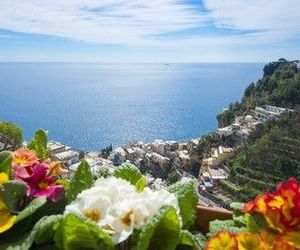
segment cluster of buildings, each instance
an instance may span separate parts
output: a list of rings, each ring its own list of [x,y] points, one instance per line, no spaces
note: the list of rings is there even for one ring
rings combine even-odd
[[[108,174],[112,174],[116,167],[125,162],[131,162],[144,172],[148,173],[147,178],[148,185],[156,188],[160,188],[167,185],[166,179],[172,167],[183,177],[185,176],[192,177],[190,174],[192,165],[191,154],[199,143],[199,139],[195,139],[183,143],[175,141],[168,141],[156,140],[150,143],[144,143],[139,141],[130,143],[121,147],[116,148],[111,151],[107,159],[100,157],[99,152],[86,152],[66,146],[56,141],[51,141],[47,144],[51,152],[51,158],[62,162],[71,173],[77,169],[80,163],[81,159],[85,158],[94,174],[102,170],[106,170]],[[220,191],[219,185],[220,181],[228,179],[228,175],[224,162],[234,156],[236,150],[244,140],[257,130],[258,126],[262,125],[269,121],[277,121],[283,113],[289,112],[293,112],[293,110],[267,105],[256,108],[246,116],[241,116],[236,118],[234,123],[229,126],[217,129],[216,131],[220,138],[219,143],[210,149],[208,153],[203,154],[202,161],[198,177],[198,182],[199,192],[203,199],[207,199],[207,204],[220,204],[225,198]],[[229,146],[228,142],[230,138],[234,138],[234,144]]]
[[[109,172],[107,173],[113,173],[115,167],[112,161],[100,157],[98,152],[85,152],[81,150],[74,149],[59,142],[55,141],[48,141],[48,147],[51,153],[51,159],[54,161],[58,161],[62,162],[65,168],[71,173],[75,171],[78,167],[82,159],[85,159],[91,167],[91,171],[95,174],[99,171],[104,170]]]
[[[229,126],[217,129],[217,133],[223,138],[227,138],[233,136],[241,141],[242,141],[248,137],[253,133],[254,133],[259,125],[262,125],[269,121],[275,121],[279,120],[282,114],[288,112],[293,112],[293,110],[288,109],[280,107],[273,106],[267,105],[263,105],[265,106],[256,107],[249,115],[236,117],[235,122]]]
[[[140,169],[150,173],[154,176],[165,178],[169,171],[172,166],[183,169],[188,171],[191,165],[190,153],[198,144],[199,140],[193,140],[183,143],[175,141],[168,141],[156,140],[152,143],[134,142],[129,144],[122,147],[119,147],[113,150],[108,158],[109,159],[114,162],[115,165],[119,165],[126,161],[130,161]]]
[[[226,198],[219,186],[220,181],[228,179],[228,175],[225,164],[226,160],[232,158],[240,144],[242,142],[257,130],[259,126],[264,124],[269,121],[275,121],[279,120],[282,114],[294,111],[286,108],[266,105],[260,107],[256,107],[250,114],[244,116],[236,117],[235,122],[229,126],[216,129],[220,137],[220,145],[217,147],[211,147],[209,154],[204,154],[198,177],[200,185],[200,193],[203,194],[209,192],[210,198],[215,198],[224,201]],[[235,142],[231,147],[223,145],[228,141]]]

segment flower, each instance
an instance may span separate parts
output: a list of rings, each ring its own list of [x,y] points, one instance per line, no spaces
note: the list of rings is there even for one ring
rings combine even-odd
[[[72,213],[85,218],[92,220],[101,228],[110,235],[112,239],[115,243],[119,243],[127,239],[132,234],[133,230],[139,228],[149,221],[149,220],[163,205],[173,205],[177,210],[179,215],[179,208],[177,199],[174,195],[164,190],[154,191],[146,187],[143,192],[137,192],[135,187],[125,180],[114,177],[110,177],[108,178],[101,178],[96,181],[93,187],[80,193],[74,202],[67,206],[65,210],[65,214]]]
[[[287,182],[280,184],[275,192],[258,196],[254,201],[251,201],[245,204],[243,208],[243,212],[250,212],[259,213],[263,214],[270,227],[277,232],[278,236],[281,239],[276,244],[282,246],[285,244],[293,246],[300,248],[300,185],[295,178],[290,178]]]
[[[8,175],[5,173],[0,173],[0,185],[1,185],[7,182],[8,180]]]
[[[13,158],[12,165],[14,167],[16,166],[28,168],[29,167],[36,163],[38,163],[39,159],[37,157],[35,152],[31,150],[25,148],[21,148],[12,153]]]
[[[52,162],[51,161],[49,165],[50,167],[50,175],[58,176],[59,175],[63,174],[68,173],[68,170],[67,170],[63,168],[62,167],[62,162],[56,161]]]
[[[30,194],[29,196],[34,197],[41,197],[45,196],[52,200],[54,202],[55,202],[62,198],[64,194],[64,189],[62,185],[59,185],[55,184],[55,180],[56,180],[54,176],[48,176],[50,168],[49,165],[42,163],[38,163],[33,166],[33,173],[29,176],[20,179],[22,179],[28,185]]]
[[[261,240],[258,234],[247,232],[239,232],[236,236],[237,241],[239,250],[262,250],[263,248],[262,243],[261,245]]]
[[[0,197],[0,234],[6,231],[11,228],[14,224],[16,220],[16,216],[15,215],[11,215],[8,209]],[[0,186],[8,181],[8,177],[7,174],[3,173],[0,173]]]
[[[206,246],[205,250],[237,250],[238,248],[237,242],[235,236],[227,231],[219,231],[214,237],[210,239]]]

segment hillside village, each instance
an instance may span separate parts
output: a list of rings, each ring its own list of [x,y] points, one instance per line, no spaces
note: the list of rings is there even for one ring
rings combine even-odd
[[[218,143],[209,149],[209,153],[203,154],[199,172],[196,177],[191,174],[192,161],[191,158],[201,138],[191,140],[187,142],[168,141],[156,140],[152,143],[132,142],[126,145],[118,147],[112,150],[106,159],[101,156],[100,152],[86,152],[72,148],[56,141],[50,141],[48,145],[53,160],[61,161],[71,174],[79,166],[81,158],[85,158],[89,164],[94,175],[96,175],[102,171],[106,171],[110,175],[118,166],[125,162],[130,162],[137,166],[143,172],[147,174],[148,184],[158,188],[159,187],[168,185],[167,178],[170,171],[175,170],[178,175],[182,177],[197,178],[199,190],[202,200],[206,205],[227,207],[231,201],[222,190],[219,183],[227,179],[229,174],[226,164],[226,160],[230,159],[247,138],[256,132],[265,122],[279,120],[282,114],[294,111],[289,109],[273,106],[265,105],[256,108],[245,115],[236,118],[234,123],[229,126],[217,129]]]

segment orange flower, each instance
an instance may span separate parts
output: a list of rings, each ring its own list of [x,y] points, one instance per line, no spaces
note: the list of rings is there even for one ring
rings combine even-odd
[[[237,250],[238,248],[237,242],[234,235],[226,231],[219,231],[214,237],[209,240],[207,244],[205,249],[208,250]]]
[[[68,173],[68,170],[67,170],[63,168],[62,167],[62,163],[58,161],[53,161],[55,162],[52,162],[48,165],[50,165],[50,173],[48,174],[55,176],[63,174]]]
[[[21,148],[12,153],[13,159],[12,165],[14,166],[23,167],[27,168],[38,162],[39,160],[37,157],[35,152],[31,150],[25,148]]]
[[[243,208],[243,212],[249,212],[262,213],[265,217],[270,226],[274,229],[282,233],[286,230],[295,230],[300,231],[300,186],[295,178],[290,178],[286,183],[280,184],[276,191],[274,193],[261,195],[257,197],[254,201],[251,201],[245,204]]]

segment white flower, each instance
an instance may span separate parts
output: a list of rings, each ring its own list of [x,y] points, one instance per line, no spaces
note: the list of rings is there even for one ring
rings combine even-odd
[[[155,213],[164,205],[170,205],[174,207],[179,215],[179,209],[178,202],[174,194],[172,194],[165,190],[161,190],[153,191],[147,187],[141,192],[137,192],[135,187],[125,180],[113,177],[105,178],[101,178],[96,181],[93,187],[80,193],[74,202],[67,206],[66,205],[65,214],[72,213],[92,220],[107,233],[110,235],[115,243],[121,242],[127,239],[132,233],[134,229],[138,229],[148,222]]]

